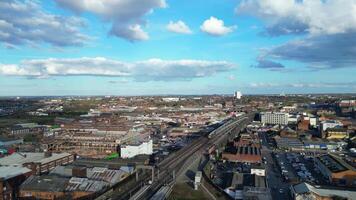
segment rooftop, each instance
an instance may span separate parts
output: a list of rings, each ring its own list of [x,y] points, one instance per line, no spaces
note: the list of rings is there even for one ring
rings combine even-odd
[[[4,166],[15,165],[22,165],[26,163],[30,163],[33,162],[38,163],[42,163],[40,164],[46,163],[65,157],[72,155],[68,153],[53,153],[50,157],[46,157],[45,154],[46,153],[32,153],[34,152],[28,153],[22,153],[18,152],[11,155],[1,158],[0,159],[0,165]]]
[[[348,169],[344,166],[334,158],[332,156],[328,155],[323,155],[318,157],[319,161],[325,165],[331,172],[339,172],[347,170]]]
[[[40,191],[57,192],[64,192],[66,187],[68,183],[69,178],[67,178],[56,176],[44,175],[42,176],[32,176],[30,177],[24,182],[20,185],[21,190],[29,190]]]
[[[31,170],[25,167],[16,167],[10,166],[12,167],[6,166],[1,166],[0,169],[0,179],[4,179],[6,180],[17,176],[31,172]]]
[[[345,190],[345,188],[327,187],[317,185],[313,185],[304,182],[293,186],[294,190],[297,194],[302,194],[309,193],[311,192],[323,197],[330,197],[337,196],[342,197],[348,199],[356,199],[356,191]]]

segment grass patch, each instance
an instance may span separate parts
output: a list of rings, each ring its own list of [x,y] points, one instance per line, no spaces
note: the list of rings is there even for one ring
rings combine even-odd
[[[194,188],[190,185],[187,184],[189,183],[181,183],[174,185],[173,189],[170,196],[169,196],[168,200],[203,200],[210,199],[204,192],[199,189],[200,190],[194,190]]]

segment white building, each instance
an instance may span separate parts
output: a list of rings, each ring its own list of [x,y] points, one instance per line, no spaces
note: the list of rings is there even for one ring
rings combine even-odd
[[[265,168],[259,167],[251,167],[251,171],[250,174],[254,174],[258,176],[265,176],[266,172],[265,174]]]
[[[151,155],[153,152],[153,142],[150,138],[150,140],[143,142],[139,144],[135,144],[123,145],[120,147],[120,150],[121,158],[131,158],[137,155],[143,155],[141,154],[147,155]]]
[[[176,97],[166,97],[161,99],[163,100],[161,101],[168,102],[176,102],[180,101],[180,98]]]
[[[265,112],[261,113],[261,123],[265,124],[269,124],[276,125],[274,124],[282,125],[286,125],[288,124],[288,120],[289,116],[288,113],[274,112]]]
[[[342,127],[343,125],[340,121],[334,120],[325,120],[327,121],[322,121],[320,125],[321,127],[319,128],[323,131],[325,131],[329,128]]]
[[[234,97],[237,99],[241,99],[242,95],[243,94],[239,91],[237,91],[234,93]]]
[[[310,126],[315,127],[313,128],[317,127],[318,123],[318,118],[316,117],[310,117]]]

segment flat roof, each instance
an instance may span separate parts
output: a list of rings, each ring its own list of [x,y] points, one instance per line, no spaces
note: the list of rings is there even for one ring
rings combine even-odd
[[[318,157],[319,161],[324,165],[332,172],[339,172],[347,170],[347,168],[339,162],[336,159],[329,155],[323,155]]]
[[[72,154],[66,153],[54,153],[49,157],[45,157],[45,153],[36,153],[30,152],[32,153],[24,152],[17,152],[2,158],[0,158],[0,165],[4,166],[17,165],[22,165],[26,163],[31,163],[31,162],[44,164],[64,157],[70,156]]]
[[[325,186],[313,185],[309,184],[309,183],[304,182],[293,186],[295,192],[299,194],[302,194],[312,192],[324,197],[332,197],[337,196],[349,199],[356,199],[356,191],[351,190],[347,190],[344,188],[324,187]]]
[[[58,192],[64,192],[69,180],[69,178],[47,175],[43,175],[41,176],[32,176],[30,177],[24,182],[20,185],[21,190],[30,190],[39,191]]]
[[[6,180],[20,175],[25,174],[29,172],[31,172],[31,170],[25,167],[19,166],[20,167],[8,166],[0,166],[0,179],[4,179]]]

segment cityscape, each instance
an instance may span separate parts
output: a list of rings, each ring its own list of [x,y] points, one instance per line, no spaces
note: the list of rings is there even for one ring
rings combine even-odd
[[[356,200],[356,0],[85,0],[1,0],[0,5],[0,200]]]

